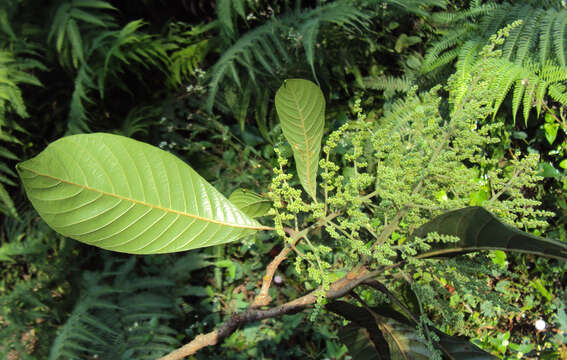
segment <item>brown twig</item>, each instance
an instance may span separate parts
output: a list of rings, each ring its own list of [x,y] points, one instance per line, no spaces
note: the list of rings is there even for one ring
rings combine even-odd
[[[239,328],[247,323],[286,314],[298,312],[315,303],[317,299],[316,290],[301,297],[284,304],[265,310],[251,307],[240,313],[233,314],[230,319],[217,329],[207,334],[201,334],[187,344],[163,357],[157,360],[179,360],[195,353],[205,347],[215,345],[231,334]],[[354,288],[366,280],[378,275],[382,271],[369,271],[364,267],[355,272],[351,272],[342,278],[332,283],[329,289],[326,293],[326,298],[330,300],[340,298],[347,294]]]
[[[284,228],[284,231],[291,235],[291,239],[274,259],[270,263],[266,268],[266,273],[262,279],[262,286],[251,307],[256,308],[268,305],[272,299],[268,293],[275,273],[280,264],[286,259],[289,253],[299,240],[305,235],[306,231],[298,232],[290,228]]]
[[[270,263],[266,268],[266,273],[262,279],[262,283],[260,291],[252,304],[253,309],[263,306],[267,306],[272,300],[268,293],[275,273],[280,264],[286,259],[288,255],[294,248],[296,244],[300,239],[308,234],[308,232],[314,228],[319,227],[328,221],[330,221],[340,215],[340,211],[329,215],[320,222],[314,224],[306,228],[299,232],[291,228],[284,228],[284,231],[290,235],[291,239],[286,243],[284,248],[280,252]]]

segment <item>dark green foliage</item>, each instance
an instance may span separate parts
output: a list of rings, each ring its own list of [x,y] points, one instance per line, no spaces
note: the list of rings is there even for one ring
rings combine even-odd
[[[513,187],[512,196],[520,191],[533,199],[543,195],[549,200],[538,208],[557,212],[544,235],[565,240],[567,209],[559,164],[567,155],[561,123],[567,102],[565,72],[565,8],[560,1],[502,1],[383,0],[321,1],[192,0],[172,1],[68,0],[0,0],[0,213],[0,357],[18,352],[23,359],[47,359],[50,352],[84,358],[97,354],[99,359],[152,358],[217,326],[233,312],[246,307],[257,286],[257,278],[279,249],[277,240],[266,234],[209,253],[230,255],[215,262],[214,274],[203,269],[211,260],[204,256],[136,258],[135,263],[80,247],[51,233],[23,203],[12,168],[17,161],[33,156],[49,142],[69,132],[110,131],[145,140],[181,156],[227,195],[240,186],[264,193],[274,165],[273,146],[292,151],[283,144],[272,100],[282,78],[299,77],[318,80],[331,106],[324,131],[332,131],[349,120],[353,95],[361,97],[370,119],[383,112],[404,128],[424,111],[439,111],[446,117],[447,99],[432,109],[419,100],[388,102],[417,85],[428,87],[446,80],[455,65],[463,90],[479,71],[494,80],[488,93],[493,94],[491,106],[507,108],[514,117],[546,116],[546,124],[509,124],[490,134],[502,142],[486,149],[496,163],[481,169],[468,168],[480,187],[467,201],[477,205],[490,196],[492,186],[484,174],[495,167],[513,178],[515,164],[509,161],[515,151],[539,151],[545,159],[546,182],[537,188]],[[437,323],[452,321],[443,331],[461,330],[498,356],[554,358],[565,338],[565,264],[496,252],[483,256],[426,261],[419,282],[426,301],[424,313]],[[200,352],[195,358],[322,358],[345,359],[347,349],[336,337],[338,322],[322,316],[312,323],[301,313],[250,325],[234,333],[223,345]],[[314,283],[285,261],[277,272],[284,282],[273,287],[274,305],[302,296]],[[516,19],[524,20],[501,46],[501,55],[484,58],[479,55],[491,35]],[[520,223],[523,205],[507,203],[490,211],[508,214],[507,222]],[[413,311],[419,312],[412,289],[401,287],[391,289],[410,303]],[[339,265],[349,258],[335,247],[326,259]],[[545,318],[549,329],[538,334],[532,326],[537,319]],[[351,331],[367,339],[366,329],[350,325]],[[376,291],[369,296],[361,296],[367,301],[380,298]],[[300,244],[297,251],[308,252],[312,249]],[[401,128],[400,136],[416,138]],[[350,177],[352,168],[336,175]],[[339,145],[342,159],[349,149]],[[428,148],[402,150],[421,152]],[[501,298],[510,306],[500,307]],[[363,205],[380,212],[375,205]]]
[[[179,343],[176,337],[177,333],[169,323],[172,319],[183,315],[182,309],[176,305],[182,301],[181,296],[199,296],[191,290],[179,292],[182,288],[177,280],[187,280],[189,272],[210,265],[201,254],[194,253],[183,257],[168,265],[172,269],[157,276],[148,275],[142,276],[136,274],[136,259],[132,258],[126,262],[110,258],[102,272],[83,273],[81,295],[65,323],[60,329],[51,349],[50,359],[78,358],[87,355],[96,355],[104,359],[134,358],[139,359],[153,359],[175,348]]]
[[[460,241],[450,244],[434,244],[431,249],[417,255],[421,258],[425,258],[441,256],[448,256],[482,250],[518,251],[567,261],[567,246],[560,242],[537,237],[528,233],[519,230],[509,225],[503,223],[495,216],[481,207],[469,207],[463,209],[455,210],[439,216],[417,229],[412,236],[426,238],[429,233],[433,232],[443,235],[457,236]]]
[[[414,359],[430,359],[437,355],[434,350],[428,347],[427,342],[431,341],[428,337],[435,337],[434,344],[435,348],[444,359],[481,360],[493,360],[497,358],[471,344],[466,337],[450,336],[434,328],[416,328],[417,324],[407,319],[406,316],[394,310],[392,306],[385,305],[381,307],[371,308],[365,306],[361,307],[342,301],[336,301],[327,305],[327,309],[349,320],[350,324],[340,332],[341,339],[348,345],[350,352],[355,360],[384,360],[409,358]]]
[[[5,186],[11,187],[16,185],[13,180],[14,174],[10,165],[12,161],[18,160],[18,156],[10,149],[21,144],[15,132],[22,130],[18,120],[29,118],[29,114],[22,93],[22,86],[38,86],[42,85],[36,76],[31,73],[35,70],[46,70],[45,66],[34,58],[37,54],[37,47],[27,44],[17,37],[9,22],[10,11],[9,7],[4,8],[0,7],[0,213],[18,216],[14,203]]]
[[[103,1],[92,1],[77,1],[71,4],[95,10],[92,14],[75,8],[67,9],[69,3],[62,3],[56,10],[57,14],[51,27],[49,39],[55,38],[60,61],[65,68],[77,69],[71,101],[67,127],[67,133],[71,134],[90,131],[87,113],[85,108],[86,104],[94,104],[91,91],[98,90],[101,100],[105,95],[105,90],[109,87],[107,78],[112,78],[112,85],[120,88],[127,89],[127,85],[121,82],[120,75],[127,71],[132,71],[135,65],[146,69],[152,67],[159,69],[165,69],[167,62],[166,45],[141,30],[144,25],[143,20],[134,20],[119,28],[112,16],[104,14],[97,16],[99,9],[114,9],[111,5]],[[79,26],[72,18],[78,10],[84,25],[79,30]],[[80,34],[84,34],[82,39]]]
[[[310,69],[314,78],[317,78],[316,63],[316,50],[321,32],[333,25],[352,30],[363,31],[369,17],[344,0],[321,5],[313,9],[303,9],[288,10],[241,35],[238,39],[229,42],[229,46],[225,48],[221,56],[211,69],[209,85],[210,91],[207,104],[207,109],[211,110],[214,104],[217,92],[226,77],[239,88],[252,86],[253,92],[257,98],[265,90],[264,83],[266,78],[272,82],[277,82],[286,77],[286,73],[293,64],[301,66],[294,58],[298,47],[303,47],[305,63]],[[228,26],[233,17],[224,14],[227,1],[219,1],[219,16],[223,29],[234,29],[234,25]],[[242,81],[243,76],[247,81]]]

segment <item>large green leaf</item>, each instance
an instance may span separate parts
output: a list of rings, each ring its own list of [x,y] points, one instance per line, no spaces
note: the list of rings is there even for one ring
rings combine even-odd
[[[247,215],[254,218],[264,216],[270,209],[272,205],[271,201],[251,191],[243,189],[237,189],[229,196],[229,200],[239,209]]]
[[[391,360],[390,356],[384,356],[383,354],[386,350],[389,354],[389,347],[380,332],[373,333],[369,332],[366,328],[359,326],[356,323],[352,322],[340,329],[338,335],[340,340],[347,346],[349,355],[355,360]],[[382,338],[385,343],[385,346],[379,346],[372,338]]]
[[[307,80],[299,79],[290,79],[285,81],[276,94],[275,99],[276,108],[284,135],[292,148],[299,178],[302,185],[311,198],[316,199],[316,180],[321,143],[324,127],[325,98],[317,85]]]
[[[390,360],[390,353],[388,344],[381,331],[373,318],[366,309],[341,301],[335,301],[326,305],[327,309],[340,315],[351,321],[348,325],[340,329],[339,333],[339,337],[343,343],[347,346],[350,355],[356,360]]]
[[[359,327],[356,337],[347,332],[347,337],[341,336],[341,340],[345,341],[350,353],[354,360],[383,359],[426,360],[432,358],[432,354],[427,345],[427,341],[416,331],[416,326],[399,313],[394,310],[386,308],[363,308],[341,301],[336,301],[327,305],[327,309],[344,317]],[[492,360],[497,358],[471,344],[466,337],[450,336],[436,329],[430,328],[440,339],[434,346],[441,351],[444,359],[473,360]],[[387,351],[385,351],[382,341],[387,343]],[[366,331],[361,332],[362,328]]]
[[[502,222],[495,216],[481,207],[469,207],[446,213],[435,218],[422,226],[415,231],[413,236],[425,238],[429,232],[436,232],[443,235],[457,236],[461,241],[453,243],[445,243],[433,244],[431,249],[420,254],[419,257],[424,258],[455,255],[482,250],[492,250],[513,251],[533,254],[567,261],[567,244],[529,234]]]
[[[96,133],[70,136],[58,140],[50,145],[36,157],[18,164],[17,168],[29,199],[47,224],[61,234],[88,244],[115,251],[140,254],[161,253],[180,251],[230,242],[238,239],[254,230],[267,229],[244,214],[186,164],[175,156],[158,148],[118,135]]]

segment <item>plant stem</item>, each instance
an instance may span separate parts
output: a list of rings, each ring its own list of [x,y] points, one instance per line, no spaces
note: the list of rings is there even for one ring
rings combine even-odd
[[[206,334],[200,334],[190,342],[163,357],[157,360],[179,360],[195,353],[205,347],[215,345],[230,335],[243,325],[251,322],[291,313],[296,313],[316,303],[317,299],[317,292],[322,288],[318,288],[308,294],[287,303],[266,310],[258,309],[251,307],[244,311],[239,313],[233,314],[228,321],[213,331]],[[326,293],[326,298],[330,300],[340,298],[346,295],[353,289],[366,280],[374,277],[380,274],[382,270],[369,271],[364,266],[357,271],[352,271],[340,279],[332,283]]]

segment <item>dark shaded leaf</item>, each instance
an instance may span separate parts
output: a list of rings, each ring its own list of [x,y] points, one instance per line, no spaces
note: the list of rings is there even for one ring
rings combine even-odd
[[[353,322],[358,328],[352,326],[346,329],[346,337],[340,336],[346,344],[353,359],[392,359],[423,360],[430,359],[433,355],[427,345],[427,341],[418,332],[415,326],[401,314],[389,308],[375,308],[369,309],[358,307],[342,301],[336,301],[327,305],[327,309],[336,313]],[[436,329],[431,328],[439,337],[439,342],[435,345],[443,354],[443,359],[468,360],[492,360],[497,358],[471,344],[466,337],[450,336]],[[380,342],[380,347],[376,346],[379,342],[374,339],[380,339],[387,341],[389,354],[386,358],[383,342]],[[375,353],[368,353],[373,348]]]
[[[431,249],[418,255],[421,258],[426,258],[455,255],[482,250],[492,250],[513,251],[532,254],[563,260],[567,260],[567,245],[557,241],[543,238],[522,231],[502,222],[495,216],[481,207],[469,207],[444,214],[423,225],[414,232],[413,236],[424,238],[431,232],[436,232],[443,235],[450,235],[459,237],[460,241],[453,243],[445,243],[433,244]]]

